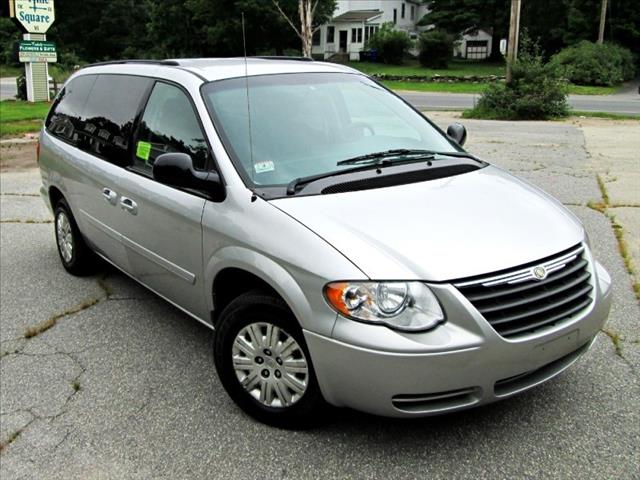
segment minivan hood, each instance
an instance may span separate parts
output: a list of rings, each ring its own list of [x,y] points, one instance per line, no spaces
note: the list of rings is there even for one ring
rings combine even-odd
[[[334,194],[282,198],[271,201],[274,205],[315,232],[343,254],[370,278],[380,280],[408,280],[445,281],[485,274],[535,261],[569,248],[583,240],[584,232],[580,222],[556,200],[535,187],[494,166],[487,167],[470,173],[425,182],[368,190]]]

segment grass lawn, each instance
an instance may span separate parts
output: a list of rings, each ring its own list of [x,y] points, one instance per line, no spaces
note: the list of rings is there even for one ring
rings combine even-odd
[[[490,75],[505,76],[505,65],[498,63],[462,61],[458,60],[450,61],[449,68],[440,70],[424,68],[415,60],[411,60],[402,65],[388,65],[380,63],[360,62],[348,62],[348,66],[361,71],[369,75],[378,74],[409,76],[431,76],[435,75],[460,77],[467,76],[486,76]],[[399,81],[383,81],[385,85],[392,89],[431,92],[470,93],[481,93],[486,84],[462,83],[446,83]],[[615,93],[620,87],[585,86],[575,85],[569,85],[569,94],[592,95],[606,95]]]
[[[499,76],[505,74],[505,65],[497,63],[460,61],[451,61],[447,69],[432,69],[421,67],[417,60],[406,61],[403,65],[389,65],[380,63],[360,62],[348,62],[348,66],[361,71],[367,74],[380,74],[410,76],[431,76],[435,75],[448,76],[467,76],[471,75],[482,76],[494,75]]]
[[[51,103],[45,102],[30,103],[22,101],[13,101],[8,100],[0,102],[0,137],[18,136],[26,133],[39,131],[43,120],[49,109]]]
[[[572,110],[570,115],[575,116],[588,117],[603,118],[616,120],[635,120],[640,122],[640,116],[602,112],[580,111]]]
[[[458,93],[480,93],[486,88],[486,84],[482,83],[466,83],[468,82],[452,83],[426,82],[396,81],[381,81],[385,86],[393,90],[402,90],[424,92],[435,92]]]
[[[471,83],[467,82],[451,83],[429,82],[395,81],[383,81],[382,83],[389,88],[395,90],[404,90],[424,92],[470,93],[482,93],[487,84],[485,83]],[[576,85],[569,85],[568,90],[570,94],[591,95],[608,95],[616,92],[619,87],[582,86]]]
[[[588,95],[607,95],[612,94],[619,90],[620,87],[614,86],[589,86],[577,85],[569,84],[569,93],[573,94]]]
[[[12,65],[6,65],[0,64],[0,77],[16,77],[20,75],[20,73],[24,72],[24,68],[11,66]]]

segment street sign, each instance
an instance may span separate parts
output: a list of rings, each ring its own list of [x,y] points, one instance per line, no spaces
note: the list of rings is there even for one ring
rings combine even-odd
[[[52,63],[57,62],[57,54],[55,45],[53,42],[29,40],[24,40],[19,42],[18,51],[19,61],[24,63],[29,62],[47,62]]]
[[[54,22],[55,18],[54,0],[10,0],[10,11],[11,15],[19,24],[25,33],[35,33],[44,34]]]

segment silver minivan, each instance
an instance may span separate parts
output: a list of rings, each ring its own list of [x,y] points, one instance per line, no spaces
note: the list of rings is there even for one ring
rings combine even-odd
[[[39,152],[43,199],[52,208],[58,249],[63,266],[75,276],[93,272],[102,258],[214,331],[213,359],[222,385],[243,410],[268,424],[297,428],[317,421],[327,404],[393,417],[416,417],[450,412],[506,398],[555,377],[588,349],[609,314],[612,279],[593,257],[585,230],[576,216],[544,192],[463,150],[466,132],[458,123],[443,132],[403,100],[367,76],[343,66],[304,59],[266,58],[112,62],[83,68],[69,79],[53,104],[40,137]]]

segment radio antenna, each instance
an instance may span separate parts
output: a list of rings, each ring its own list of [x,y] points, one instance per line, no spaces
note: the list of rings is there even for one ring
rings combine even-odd
[[[254,181],[254,172],[255,168],[253,154],[252,134],[251,113],[250,103],[249,88],[248,72],[247,55],[246,45],[245,24],[244,12],[241,13],[242,21],[242,29],[243,45],[244,57],[245,79],[245,83],[247,103],[248,125],[248,134],[251,166],[250,177],[253,183]]]

